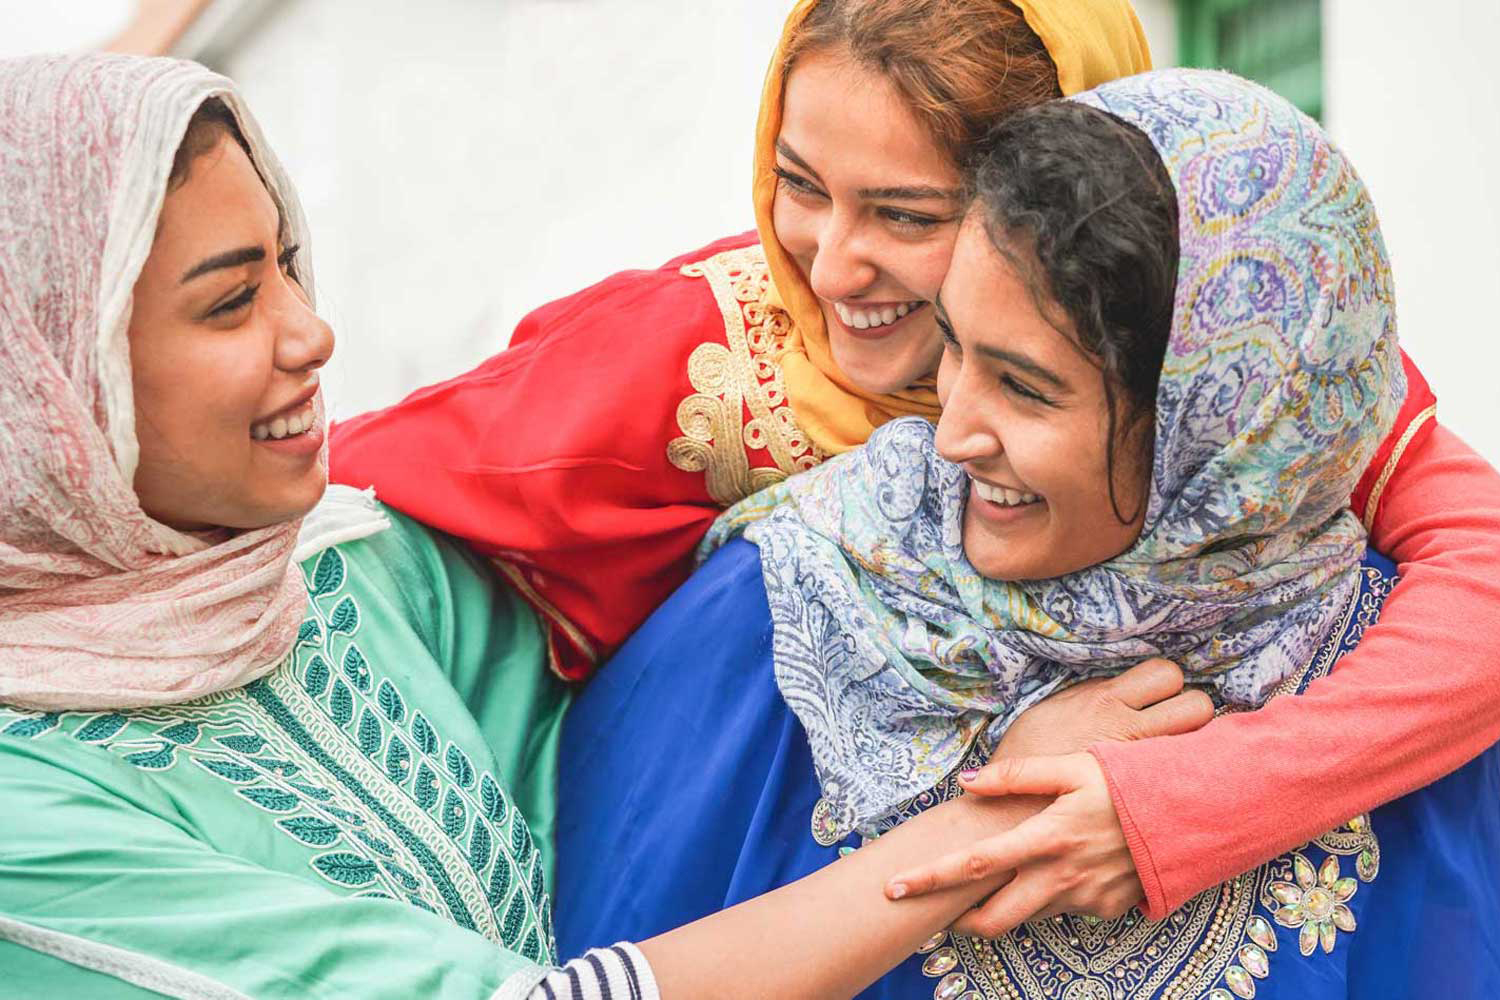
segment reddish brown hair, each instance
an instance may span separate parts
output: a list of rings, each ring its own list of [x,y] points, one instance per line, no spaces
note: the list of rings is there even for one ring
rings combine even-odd
[[[1017,111],[1062,96],[1054,62],[1019,10],[1004,0],[823,0],[811,11],[787,44],[783,79],[798,57],[816,51],[843,49],[859,64],[887,77],[939,146],[963,166],[983,136],[1000,121]]]

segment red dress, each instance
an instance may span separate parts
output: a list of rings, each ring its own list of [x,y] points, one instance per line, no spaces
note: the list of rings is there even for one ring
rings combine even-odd
[[[773,357],[786,314],[763,305],[769,281],[755,233],[727,238],[651,271],[626,271],[534,311],[519,323],[508,349],[456,378],[417,391],[398,404],[333,426],[331,479],[375,489],[383,501],[425,523],[464,539],[491,561],[549,622],[552,667],[568,679],[582,679],[689,575],[695,547],[721,508],[824,457],[796,428]]]

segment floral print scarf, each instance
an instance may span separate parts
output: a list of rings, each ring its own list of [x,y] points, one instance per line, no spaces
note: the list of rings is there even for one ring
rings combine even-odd
[[[932,425],[917,417],[891,422],[859,448],[752,497],[726,512],[703,543],[705,554],[741,532],[759,546],[774,629],[775,670],[780,690],[807,731],[823,791],[843,829],[864,829],[947,774],[976,734],[995,741],[1012,718],[1065,682],[1123,670],[1149,656],[1167,656],[1228,703],[1256,705],[1311,655],[1353,587],[1366,536],[1346,504],[1358,477],[1391,424],[1404,394],[1388,259],[1368,193],[1350,165],[1317,125],[1277,95],[1226,73],[1168,69],[1116,81],[1072,98],[1137,126],[1152,140],[1176,187],[1180,218],[1180,262],[1171,329],[1158,391],[1152,479],[1143,531],[1133,547],[1114,559],[1060,578],[1013,583],[982,579],[964,556],[961,531],[968,477],[934,451]]]

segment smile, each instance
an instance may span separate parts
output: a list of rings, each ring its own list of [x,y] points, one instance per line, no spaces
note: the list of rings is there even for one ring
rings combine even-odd
[[[873,308],[850,307],[838,302],[832,302],[833,310],[844,324],[854,330],[874,329],[893,324],[925,305],[921,300]]]
[[[1019,507],[1026,506],[1040,502],[1040,497],[1034,494],[989,484],[976,479],[972,479],[975,491],[980,498],[996,505],[1007,507]]]
[[[255,441],[278,440],[295,437],[309,432],[316,424],[316,416],[313,403],[310,399],[300,407],[288,414],[281,414],[269,420],[252,424],[250,432]]]

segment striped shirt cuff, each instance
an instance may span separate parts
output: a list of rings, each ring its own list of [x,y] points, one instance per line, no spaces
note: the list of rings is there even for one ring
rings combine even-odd
[[[590,950],[582,956],[547,974],[528,996],[528,1000],[661,1000],[658,988],[649,964],[643,954],[632,944],[623,942],[608,948]]]

